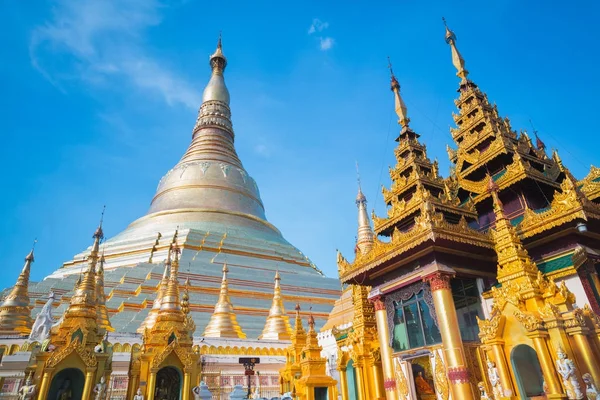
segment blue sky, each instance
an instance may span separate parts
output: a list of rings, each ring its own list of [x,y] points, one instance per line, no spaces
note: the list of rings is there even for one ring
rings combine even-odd
[[[34,238],[38,239],[32,277],[37,281],[90,244],[102,207],[106,203],[105,234],[113,236],[146,212],[160,177],[176,163],[189,143],[203,87],[209,79],[208,55],[213,52],[219,30],[223,31],[224,51],[230,62],[225,76],[230,91],[237,150],[247,170],[257,180],[269,220],[330,276],[336,276],[335,248],[351,256],[356,228],[356,183],[355,160],[359,162],[364,191],[374,209],[383,215],[380,185],[390,185],[386,167],[392,164],[397,131],[386,57],[390,55],[412,120],[411,126],[422,135],[431,159],[438,158],[441,172],[447,175],[448,163],[446,152],[458,82],[444,38],[443,15],[457,35],[457,43],[473,80],[498,104],[501,115],[509,116],[515,129],[530,129],[530,118],[548,147],[557,147],[565,163],[579,178],[584,176],[592,163],[598,164],[597,94],[600,88],[597,71],[600,36],[597,25],[600,8],[596,2],[484,1],[433,2],[377,1],[228,2],[132,0],[42,1],[35,4],[8,0],[0,4],[0,62],[2,133],[0,165],[4,175],[0,200],[0,250],[6,286],[13,283]]]

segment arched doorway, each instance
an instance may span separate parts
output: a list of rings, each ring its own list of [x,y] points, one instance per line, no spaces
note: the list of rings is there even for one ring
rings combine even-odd
[[[347,374],[348,396],[348,400],[358,400],[357,388],[357,384],[356,380],[357,378],[354,366],[353,360],[350,360],[347,365],[346,374]]]
[[[81,370],[74,368],[68,368],[62,370],[56,374],[52,380],[48,394],[47,399],[57,400],[68,399],[81,399],[83,394],[83,390],[85,378],[83,373]]]
[[[179,370],[173,367],[165,367],[158,371],[156,378],[155,400],[179,400],[181,395],[181,374]]]
[[[536,353],[534,349],[527,345],[522,344],[514,347],[511,353],[511,361],[521,399],[528,399],[534,396],[539,396],[543,394],[543,377],[541,367]]]

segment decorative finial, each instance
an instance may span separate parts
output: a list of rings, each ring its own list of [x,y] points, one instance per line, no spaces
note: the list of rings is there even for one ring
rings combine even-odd
[[[546,147],[544,142],[538,137],[538,132],[535,128],[531,119],[529,121],[532,127],[532,130],[535,136],[536,140],[536,146],[538,150],[544,151]]]
[[[224,263],[223,266],[222,271],[224,275],[224,279],[226,279],[226,275],[229,271],[229,270],[226,263]]]
[[[313,317],[312,310],[312,305],[309,309],[310,314],[309,315],[308,319],[308,323],[310,330],[314,330],[315,322],[314,315]]]
[[[25,261],[29,261],[33,262],[34,260],[34,252],[35,246],[37,242],[37,238],[35,239],[34,239],[31,250],[28,254],[25,259]]]
[[[469,72],[465,68],[465,62],[458,50],[456,46],[456,36],[452,30],[450,30],[446,22],[445,18],[442,18],[446,29],[445,38],[446,43],[450,45],[452,54],[452,60],[453,64],[457,70],[457,76],[461,78],[461,86],[468,83],[467,77]]]
[[[102,226],[103,224],[103,220],[106,208],[106,204],[105,206],[104,204],[100,220],[99,225],[95,232],[93,236],[93,238],[100,240],[104,239]]]
[[[500,199],[498,194],[499,190],[499,186],[497,184],[489,174],[488,175],[488,184],[487,188],[490,193],[491,193],[493,201],[494,211],[495,211],[497,215],[498,213],[503,214],[503,205]]]
[[[301,308],[299,303],[296,303],[296,305],[294,309],[295,309],[297,315],[298,317],[301,309]]]
[[[394,93],[395,99],[395,110],[398,117],[398,122],[402,127],[404,132],[409,129],[409,124],[410,120],[407,116],[407,108],[401,96],[400,91],[400,85],[397,80],[393,73],[391,63],[388,56],[389,67],[391,74],[391,89]]]
[[[358,162],[356,160],[357,185],[358,183],[358,193],[356,198],[356,202],[357,206],[364,203],[366,206],[366,196],[363,194],[361,186],[361,180],[360,175]]]

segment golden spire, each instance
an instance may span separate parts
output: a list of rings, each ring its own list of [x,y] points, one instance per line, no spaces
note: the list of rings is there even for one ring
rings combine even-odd
[[[156,322],[157,317],[161,307],[161,303],[167,288],[169,280],[169,275],[171,264],[171,253],[173,248],[173,244],[171,243],[168,250],[167,257],[165,261],[164,271],[158,289],[157,294],[152,307],[148,314],[144,320],[140,325],[137,330],[138,333],[143,333],[146,328],[151,329]],[[175,235],[174,238],[175,241]]]
[[[30,314],[30,300],[28,294],[28,287],[30,274],[31,264],[34,260],[34,252],[35,240],[34,245],[29,253],[25,258],[25,263],[23,268],[17,279],[16,283],[9,294],[4,300],[0,308],[0,334],[13,334],[26,335],[30,333],[33,321]]]
[[[520,278],[527,278],[531,281],[537,280],[539,270],[528,254],[510,221],[506,216],[504,212],[503,205],[498,195],[499,189],[498,185],[489,177],[488,189],[491,193],[495,217],[495,225],[492,231],[492,237],[495,243],[495,248],[498,258],[498,266],[497,279],[501,283]]]
[[[356,244],[357,250],[364,254],[368,252],[372,248],[374,241],[374,234],[371,226],[371,222],[368,215],[366,207],[367,205],[367,200],[361,189],[361,184],[358,166],[356,162],[358,189],[358,193],[356,199],[356,204],[358,208],[358,223],[357,242]]]
[[[390,71],[391,77],[391,89],[394,93],[395,97],[395,110],[398,117],[398,123],[402,126],[403,130],[408,130],[410,120],[407,115],[407,108],[400,94],[400,86],[393,72],[392,66],[389,56],[388,59],[388,67]]]
[[[167,286],[161,301],[160,310],[158,314],[159,320],[162,315],[172,314],[183,317],[183,313],[181,309],[180,295],[178,278],[179,262],[179,258],[180,250],[176,242],[172,248],[173,258],[171,265],[169,278]]]
[[[292,341],[296,342],[301,341],[304,336],[305,338],[306,332],[303,326],[302,320],[300,314],[301,308],[299,303],[297,303],[295,307],[296,314],[295,317],[295,324],[294,329],[292,333]]]
[[[221,34],[219,37],[216,50],[210,57],[210,63],[212,70],[212,76],[203,93],[203,103],[211,101],[218,101],[229,105],[230,99],[229,93],[224,81],[223,74],[227,64],[227,60],[222,51],[222,43]]]
[[[291,336],[292,330],[289,320],[289,317],[286,315],[281,295],[280,281],[281,281],[279,272],[277,270],[274,280],[274,294],[271,308],[262,333],[259,337],[259,339],[281,340],[289,340]]]
[[[205,329],[203,336],[208,337],[223,337],[246,338],[246,334],[242,330],[238,323],[234,310],[229,298],[228,288],[227,274],[229,270],[225,262],[223,265],[223,275],[219,298],[212,316],[208,324]]]
[[[99,266],[96,274],[95,281],[96,287],[97,309],[98,326],[109,331],[114,331],[111,325],[108,314],[106,304],[106,297],[104,287],[104,266],[105,262],[104,251],[103,251],[99,262]]]
[[[188,315],[190,311],[189,304],[189,288],[190,282],[189,277],[188,277],[185,282],[185,287],[183,297],[182,295],[181,308],[182,310],[185,315]]]
[[[446,43],[450,44],[452,55],[452,60],[453,64],[457,70],[457,76],[461,78],[461,85],[465,84],[469,81],[467,80],[468,72],[465,68],[465,62],[458,50],[456,46],[456,36],[453,31],[451,31],[447,25],[445,18],[442,18],[445,26],[446,31],[445,38]]]

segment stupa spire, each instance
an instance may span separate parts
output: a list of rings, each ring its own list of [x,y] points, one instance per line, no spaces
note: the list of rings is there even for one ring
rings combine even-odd
[[[290,340],[292,329],[289,320],[289,318],[286,314],[282,300],[280,282],[281,280],[279,272],[277,270],[274,280],[274,292],[272,304],[262,333],[259,337],[259,339],[281,340]]]
[[[388,67],[390,71],[391,77],[391,89],[394,93],[395,97],[395,111],[398,116],[398,122],[402,127],[403,130],[408,130],[410,120],[407,115],[407,108],[404,102],[400,93],[400,85],[393,72],[392,66],[389,56],[388,58]]]
[[[162,298],[158,319],[163,315],[171,314],[183,317],[183,313],[181,309],[180,295],[178,278],[179,266],[179,258],[180,250],[176,242],[172,249],[172,260],[170,269],[170,273],[167,286]]]
[[[217,303],[213,314],[208,324],[205,329],[203,336],[208,337],[225,337],[246,338],[246,334],[242,330],[237,321],[235,313],[228,294],[228,287],[227,274],[229,270],[226,263],[223,263],[223,274],[218,302]]]
[[[371,222],[368,215],[366,207],[367,205],[367,200],[361,189],[361,184],[360,175],[358,169],[358,163],[356,164],[357,172],[358,193],[356,199],[356,203],[358,210],[358,219],[357,250],[363,253],[367,253],[372,248],[374,241],[374,234],[371,226]]]
[[[446,29],[445,38],[446,43],[450,45],[451,49],[452,57],[452,62],[454,66],[457,70],[457,76],[461,78],[461,86],[467,83],[468,81],[467,77],[469,72],[465,68],[465,62],[462,56],[458,50],[456,44],[456,36],[454,32],[449,28],[446,22],[445,18],[442,18]]]
[[[171,243],[168,250],[167,257],[165,261],[163,275],[158,287],[156,298],[155,298],[151,309],[148,314],[144,320],[140,325],[137,330],[138,333],[143,333],[146,328],[151,329],[154,325],[156,323],[157,317],[161,307],[162,299],[163,298],[167,288],[169,280],[169,276],[171,264],[171,255],[173,247],[173,244]]]
[[[105,259],[104,252],[102,252],[99,262],[99,265],[96,273],[95,282],[96,288],[97,308],[97,312],[98,326],[106,330],[110,331],[114,331],[111,325],[108,314],[106,304],[106,298],[104,286],[104,269]]]
[[[0,334],[14,334],[25,335],[30,333],[33,321],[30,314],[30,300],[28,294],[28,289],[30,274],[31,264],[34,260],[34,253],[35,241],[31,250],[25,258],[25,263],[22,270],[17,279],[16,284],[0,306]]]

